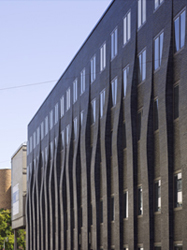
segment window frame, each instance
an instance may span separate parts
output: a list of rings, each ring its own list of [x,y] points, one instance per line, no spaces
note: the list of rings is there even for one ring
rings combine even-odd
[[[129,64],[127,65],[126,66],[123,70],[123,96],[125,99],[127,92],[128,78],[129,74]],[[124,75],[126,71],[126,78]]]
[[[154,0],[154,11],[156,11],[164,2],[164,0],[159,0]],[[157,8],[156,5],[156,1],[158,2]]]
[[[174,51],[175,51],[174,53],[176,54],[182,50],[185,46],[186,38],[186,8],[184,8],[174,17],[173,22],[174,20],[174,26],[173,24],[174,30]],[[181,17],[184,12],[185,12],[184,29],[184,43],[182,46],[181,44],[182,38],[181,40],[182,35],[180,34],[182,34],[181,29],[182,29],[181,24]],[[179,18],[179,33],[177,38],[178,38],[179,47],[177,50],[176,45],[176,28],[175,24],[177,23],[175,23],[178,18]]]
[[[182,185],[183,187],[182,178],[182,171],[181,171],[174,173],[174,183],[173,181],[174,187],[174,209],[178,209],[182,208],[183,202],[183,190]],[[178,202],[178,196],[181,191],[181,203]],[[175,180],[176,176],[178,178],[178,175],[180,179],[177,180],[182,180],[181,181],[181,183],[179,183],[179,181],[176,182],[176,178]],[[180,185],[181,188],[179,189],[178,185]]]
[[[118,52],[118,27],[114,27],[116,28],[112,31],[111,36],[111,61],[117,56]]]
[[[70,86],[66,91],[66,110],[67,112],[70,108],[70,98],[71,100],[70,93]]]
[[[112,98],[112,102],[113,106],[111,107],[115,107],[117,102],[117,92],[118,86],[117,88],[118,84],[118,77],[117,76],[112,80],[111,85]]]
[[[104,114],[105,99],[105,89],[103,89],[100,93],[99,99],[100,101],[99,106],[100,104],[100,118],[102,118]]]
[[[75,103],[77,101],[78,97],[78,79],[76,78],[73,82],[73,103]]]
[[[138,65],[139,63],[138,67],[139,65],[138,70],[138,76],[139,74],[138,80],[138,84],[139,84],[143,83],[146,79],[146,72],[147,74],[146,70],[147,72],[146,68],[147,64],[146,66],[147,61],[146,63],[147,56],[146,47],[145,48],[144,47],[138,55]],[[144,53],[145,51],[145,55],[144,57]],[[145,61],[144,63],[144,59],[145,57]]]
[[[81,94],[80,92],[81,96],[85,91],[85,80],[86,72],[85,74],[85,69],[84,67],[80,73],[80,81],[81,85],[80,83],[81,87]]]
[[[100,72],[102,72],[106,67],[106,42],[104,42],[100,48]]]
[[[131,10],[130,8],[124,17],[123,20],[123,46],[124,46],[130,41],[131,37]]]
[[[162,61],[163,48],[164,42],[164,30],[162,30],[154,39],[154,70],[155,72],[160,69]],[[158,58],[157,60],[158,66],[156,67],[156,42],[158,39],[158,49],[157,58]],[[162,39],[161,41],[161,37],[163,35]],[[162,52],[161,49],[161,45],[162,47]]]
[[[90,62],[91,76],[90,75],[91,85],[96,79],[96,54],[93,54],[95,55],[91,58]]]
[[[161,211],[161,179],[156,179],[154,182],[154,212],[156,213],[160,213]],[[156,185],[156,184],[158,184],[157,188]],[[159,202],[160,203],[160,207],[159,204]],[[160,198],[160,202],[159,201]]]
[[[55,124],[59,123],[58,122],[59,117],[58,106],[58,101],[55,106]]]
[[[64,95],[63,95],[60,100],[61,114],[61,119],[64,115],[64,110],[65,112],[64,105]]]
[[[96,121],[96,98],[94,98],[91,102],[91,124],[94,124]]]
[[[137,189],[137,202],[138,200],[137,209],[137,214],[138,216],[142,216],[143,214],[143,190],[142,185],[139,185]],[[138,191],[141,190],[141,192]]]
[[[138,30],[140,30],[142,26],[146,23],[147,16],[146,14],[147,8],[146,4],[147,4],[146,0],[138,0],[137,2],[138,6],[138,10],[137,15],[138,13],[138,17],[137,19],[138,23],[137,27],[138,25]]]

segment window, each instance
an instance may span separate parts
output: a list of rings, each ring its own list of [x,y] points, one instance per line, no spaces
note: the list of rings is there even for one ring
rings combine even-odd
[[[81,127],[83,124],[84,112],[82,109],[81,114]]]
[[[47,163],[48,155],[48,147],[45,147],[45,165]]]
[[[39,144],[40,138],[40,127],[38,127],[37,130],[37,146]]]
[[[137,119],[137,139],[139,142],[141,135],[141,122],[142,114],[142,110],[140,110],[139,112],[138,110]]]
[[[155,10],[162,4],[164,0],[155,0]]]
[[[36,132],[34,132],[33,135],[33,148],[37,147],[36,146]]]
[[[62,149],[64,149],[65,145],[65,141],[64,130],[61,132],[61,137]]]
[[[103,71],[105,69],[106,65],[106,43],[105,43],[101,46],[100,51],[100,71]]]
[[[50,129],[52,129],[53,125],[53,110],[51,110],[50,113]]]
[[[68,90],[66,92],[66,110],[69,110],[70,108],[70,88],[68,88]]]
[[[42,122],[41,125],[41,141],[44,137],[44,122]]]
[[[69,141],[69,134],[70,126],[69,123],[66,127],[66,145],[68,145]]]
[[[30,138],[30,154],[32,151],[32,135]]]
[[[50,147],[51,159],[53,158],[53,142],[51,140],[50,145]]]
[[[123,85],[124,97],[126,97],[127,85],[129,70],[129,64],[128,67],[127,65],[123,71]]]
[[[138,215],[142,215],[143,213],[143,200],[142,187],[140,187],[142,186],[138,187]]]
[[[186,16],[186,12],[185,10],[177,16],[174,21],[175,35],[175,52],[179,51],[180,49],[184,47],[185,41],[185,28]]]
[[[162,54],[163,48],[163,40],[164,34],[163,31],[160,35],[155,38],[154,43],[154,70],[157,70],[161,65]]]
[[[117,97],[117,77],[111,82],[112,96],[112,101],[114,107],[116,105]]]
[[[143,247],[138,247],[138,250],[144,250]]]
[[[117,54],[117,28],[112,32],[111,37],[111,61]]]
[[[76,140],[77,136],[77,117],[76,117],[73,122],[74,134],[74,140]]]
[[[60,101],[61,109],[61,117],[65,116],[64,115],[64,96],[62,96]]]
[[[175,208],[183,206],[182,205],[182,173],[177,173],[174,177],[174,206]]]
[[[124,214],[123,218],[128,218],[128,191],[125,191],[123,195],[124,207],[123,208]]]
[[[112,196],[111,199],[111,221],[114,221],[115,219],[115,213],[114,200],[114,196]]]
[[[48,116],[46,116],[45,119],[45,135],[47,135],[48,131]]]
[[[57,124],[58,120],[58,103],[56,103],[55,108],[55,124]]]
[[[173,114],[174,120],[178,118],[179,116],[179,85],[175,85],[174,87],[174,91],[173,98],[174,96],[173,106],[174,104],[173,110]]]
[[[131,12],[130,10],[124,18],[123,23],[123,43],[124,45],[130,40],[131,36]]]
[[[91,83],[93,83],[93,82],[96,78],[96,56],[94,55],[90,62],[91,64]]]
[[[153,123],[154,131],[158,130],[158,99],[157,97],[154,101],[153,112]]]
[[[155,182],[154,185],[155,200],[155,212],[160,212],[161,210],[161,180],[159,180]]]
[[[73,83],[73,102],[74,104],[77,100],[77,79],[75,79]]]
[[[105,100],[105,90],[103,90],[100,94],[100,117],[104,116],[103,115]]]
[[[138,28],[139,28],[145,23],[146,19],[146,0],[138,0]]]
[[[80,74],[81,80],[81,94],[83,94],[85,90],[85,69],[83,69]]]
[[[174,246],[174,250],[183,250],[183,248],[182,244],[177,244]]]
[[[96,119],[96,99],[94,99],[91,103],[91,124],[95,123]]]
[[[141,82],[145,80],[146,78],[146,49],[144,49],[139,55],[139,82]]]

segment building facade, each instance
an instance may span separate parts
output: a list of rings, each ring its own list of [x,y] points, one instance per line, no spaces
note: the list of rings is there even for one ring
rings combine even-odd
[[[0,169],[0,209],[11,209],[11,169]]]
[[[67,250],[77,249],[156,250],[178,250],[187,249],[187,229],[185,221],[187,214],[187,151],[187,50],[186,13],[187,1],[169,0],[115,0],[111,4],[61,77],[28,126],[28,145],[27,166],[28,170],[27,203],[27,249],[57,249]]]

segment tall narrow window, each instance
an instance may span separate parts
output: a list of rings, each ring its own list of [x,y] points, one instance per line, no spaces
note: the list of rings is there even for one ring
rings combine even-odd
[[[80,116],[81,122],[81,127],[83,124],[84,112],[82,109]]]
[[[123,205],[123,209],[124,213],[123,218],[128,218],[128,191],[125,191],[123,195],[123,200],[124,204]]]
[[[37,130],[37,146],[39,144],[40,138],[40,127],[38,127]]]
[[[36,132],[34,132],[33,135],[33,148],[37,147],[36,146]]]
[[[66,145],[70,144],[69,143],[69,134],[70,130],[70,126],[69,123],[66,127]]]
[[[100,51],[100,71],[103,71],[105,69],[106,65],[106,43],[105,43],[101,46]]]
[[[105,98],[105,90],[103,90],[100,94],[100,117],[104,116],[103,115],[104,110]]]
[[[182,207],[182,173],[176,173],[178,174],[174,175],[174,205],[175,209],[177,207]]]
[[[54,128],[53,127],[53,110],[51,110],[50,113],[50,129]]]
[[[143,198],[142,187],[140,187],[142,186],[138,187],[138,215],[142,215],[143,213]]]
[[[114,200],[114,196],[111,196],[111,221],[114,221],[115,219],[115,213]]]
[[[155,212],[160,212],[161,210],[161,180],[159,180],[155,182],[154,185],[155,200]]]
[[[144,250],[144,248],[142,247],[138,247],[138,250]]]
[[[186,27],[185,29],[186,17],[186,10],[183,11],[176,17],[174,21],[175,33],[175,52],[179,51],[180,49],[184,47],[185,41],[185,33]]]
[[[32,151],[32,135],[30,138],[30,154]]]
[[[95,123],[96,119],[96,99],[94,99],[91,103],[91,124]]]
[[[41,126],[40,124],[41,130],[41,141],[44,137],[44,122],[41,122]]]
[[[174,246],[174,250],[183,250],[183,248],[182,244],[177,244]]]
[[[45,119],[45,135],[47,135],[48,131],[48,116],[46,116]]]
[[[58,103],[56,103],[55,108],[55,124],[57,124],[58,120]]]
[[[111,34],[111,61],[117,54],[117,27]]]
[[[91,60],[90,62],[91,66],[91,82],[92,84],[94,80],[95,82],[96,76],[96,55],[94,55]]]
[[[173,104],[174,105],[173,110],[173,114],[174,120],[178,118],[179,116],[179,85],[175,85],[174,87],[174,91],[173,95],[174,99]]]
[[[116,105],[117,97],[117,77],[111,82],[112,96],[112,101],[114,107]]]
[[[155,10],[165,1],[163,0],[155,0]]]
[[[141,135],[141,124],[142,114],[142,110],[140,110],[139,112],[138,110],[137,119],[137,139],[139,142]]]
[[[128,67],[127,65],[123,71],[123,85],[124,97],[126,97],[127,85],[129,70],[129,64]]]
[[[163,39],[164,35],[163,31],[160,35],[155,38],[154,43],[154,68],[155,70],[159,68],[161,65],[162,56],[163,46]]]
[[[64,115],[64,96],[62,96],[60,101],[61,111],[61,117],[65,116]]]
[[[139,55],[139,82],[141,82],[145,80],[146,78],[146,49],[144,49]]]
[[[73,102],[74,104],[77,100],[77,79],[75,79],[73,83]]]
[[[68,90],[66,92],[66,110],[69,110],[70,108],[70,88],[68,88]]]
[[[80,75],[81,79],[81,93],[82,95],[85,91],[85,68],[81,71]]]
[[[61,139],[62,149],[64,149],[65,145],[65,140],[64,129],[61,133]]]
[[[53,157],[53,142],[51,140],[50,144],[50,148],[51,160]]]
[[[146,19],[146,0],[138,0],[138,28],[139,28],[145,23]]]
[[[154,131],[158,130],[158,99],[157,97],[154,101],[153,112],[153,121]]]
[[[123,42],[124,46],[130,39],[131,37],[131,11],[129,11],[124,18],[123,23]]]
[[[76,140],[77,136],[77,116],[74,120],[73,124],[74,134],[74,140]]]

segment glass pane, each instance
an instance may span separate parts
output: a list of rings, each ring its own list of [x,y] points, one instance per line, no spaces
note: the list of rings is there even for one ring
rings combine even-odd
[[[142,23],[144,23],[146,20],[146,0],[142,0],[143,2],[143,11],[142,15],[143,15]]]
[[[154,61],[154,66],[155,64],[154,68],[156,70],[159,66],[159,38],[156,38],[155,41],[155,46]]]
[[[175,21],[175,51],[178,51],[179,49],[179,19],[178,17]]]
[[[145,80],[146,76],[146,49],[143,53],[143,60],[142,65],[143,63],[142,68],[142,81]]]
[[[140,54],[139,57],[139,81],[142,81],[142,54]]]
[[[159,5],[159,0],[155,0],[155,10]]]
[[[123,81],[124,85],[123,83],[124,87],[123,85],[124,89],[124,98],[126,95],[127,81],[127,68],[126,70],[125,68],[123,77]]]
[[[131,12],[129,12],[128,17],[128,41],[130,39],[131,35]]]
[[[138,0],[138,29],[141,25],[141,0]]]
[[[117,28],[115,31],[115,57],[117,54]]]
[[[125,17],[124,20],[124,45],[127,41],[127,17]]]
[[[185,10],[181,15],[181,41],[180,48],[182,48],[184,46],[185,42]]]
[[[163,47],[163,38],[164,34],[163,32],[160,36],[160,62],[159,62],[161,66],[162,55]]]
[[[103,68],[107,67],[106,66],[106,44],[104,44],[103,49]]]
[[[111,38],[111,59],[113,59],[114,55],[114,33],[112,33]]]

